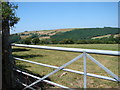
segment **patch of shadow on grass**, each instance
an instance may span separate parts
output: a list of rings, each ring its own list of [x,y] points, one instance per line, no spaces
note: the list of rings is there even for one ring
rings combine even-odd
[[[38,80],[38,79],[31,77],[27,75],[21,74],[23,73],[15,72],[14,73],[16,77],[16,81],[18,81],[24,83],[24,84],[29,85],[37,80]],[[45,90],[47,88],[48,89],[54,87],[54,85],[49,84],[45,82],[42,81],[32,86],[34,89],[39,90]],[[41,78],[45,75],[42,76],[38,74],[34,73],[31,71],[26,69],[26,67],[29,67],[25,65],[26,66],[22,65],[18,65],[20,66],[16,65],[19,67],[15,67],[18,69],[27,73],[31,74],[40,78]],[[20,84],[21,83],[16,82],[16,88],[19,90],[21,90],[25,87]],[[52,80],[49,78],[44,79],[50,81]],[[29,90],[31,89],[26,89]],[[22,67],[22,68],[21,69],[21,67]]]
[[[25,65],[21,64],[17,64],[19,65],[15,65],[19,68],[28,70],[25,68],[32,67],[30,66],[23,64]]]
[[[18,48],[14,48],[13,47],[12,52],[19,52],[26,51],[30,51],[30,49],[26,49]]]
[[[15,54],[12,56],[20,58],[29,58],[40,57],[44,57],[46,55],[22,55],[20,56]]]

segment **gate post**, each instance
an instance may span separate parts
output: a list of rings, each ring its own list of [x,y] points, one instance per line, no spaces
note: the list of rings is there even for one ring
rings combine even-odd
[[[2,12],[1,14],[2,10],[2,4],[0,0],[0,90],[2,90]]]
[[[84,62],[83,60],[84,68],[84,90],[86,90],[86,82],[87,84],[86,75],[86,52],[84,50],[83,55]]]

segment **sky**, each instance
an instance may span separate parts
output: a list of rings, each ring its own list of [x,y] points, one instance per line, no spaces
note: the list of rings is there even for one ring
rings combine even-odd
[[[15,30],[11,30],[11,33],[17,33],[26,31],[47,30],[57,29],[72,28],[85,28],[106,27],[118,27],[118,3],[116,2],[16,2],[14,3],[18,5],[17,16],[20,17],[20,21],[16,25],[14,29]]]
[[[119,2],[119,0],[10,0],[8,1],[17,2]],[[5,0],[3,1],[7,1],[9,0]]]

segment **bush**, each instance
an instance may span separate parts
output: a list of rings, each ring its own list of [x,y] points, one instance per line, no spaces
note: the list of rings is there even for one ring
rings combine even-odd
[[[52,44],[51,40],[49,39],[44,39],[40,40],[39,44]]]
[[[18,42],[18,43],[23,44],[31,44],[31,38],[25,38],[27,39],[23,39]]]
[[[32,33],[31,34],[30,38],[33,38],[31,39],[36,38],[40,37],[40,35]]]

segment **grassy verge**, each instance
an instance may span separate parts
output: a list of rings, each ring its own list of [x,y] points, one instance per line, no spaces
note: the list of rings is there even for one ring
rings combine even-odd
[[[13,47],[13,54],[14,56],[29,60],[42,63],[56,66],[60,66],[64,64],[74,58],[80,54],[80,53],[69,52],[57,51],[50,50],[36,49],[27,48]],[[60,71],[49,77],[51,80],[55,82],[72,88],[83,88],[83,75],[79,75],[77,74],[64,71]],[[102,55],[91,54],[92,56],[108,68],[113,72],[118,75],[118,57],[114,56],[110,56]],[[59,45],[47,45],[50,46],[69,47],[74,48],[82,48],[93,49],[110,50],[118,50],[118,45],[116,44],[80,44],[65,45],[61,45],[57,44]],[[118,86],[119,85],[115,82],[104,80],[96,78],[91,77],[87,77],[87,87],[90,88],[117,88]],[[33,72],[34,73],[38,74],[42,76],[47,74],[54,70],[54,69],[46,67],[36,65],[28,63],[17,61],[16,60],[18,66],[21,65],[25,66],[24,68],[29,70]],[[87,60],[87,71],[88,73],[92,73],[100,75],[111,76],[109,75],[103,70],[91,61],[88,58]],[[81,58],[70,65],[65,68],[67,68],[80,71],[83,71],[83,58]],[[67,73],[65,75],[61,76],[63,73]]]

